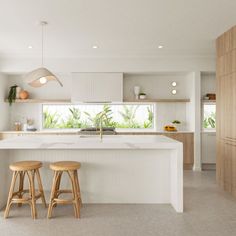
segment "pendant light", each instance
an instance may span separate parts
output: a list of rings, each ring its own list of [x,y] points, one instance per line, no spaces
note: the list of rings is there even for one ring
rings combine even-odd
[[[29,85],[36,88],[45,85],[47,82],[52,81],[57,81],[62,87],[63,85],[57,77],[50,71],[46,68],[44,66],[44,25],[45,27],[48,23],[45,21],[41,21],[40,24],[42,28],[42,49],[41,54],[42,52],[41,59],[41,67],[32,71],[26,75],[26,80],[27,80]]]

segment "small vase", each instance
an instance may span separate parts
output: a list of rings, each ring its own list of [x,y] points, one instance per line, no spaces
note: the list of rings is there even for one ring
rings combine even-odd
[[[134,92],[136,101],[137,100],[139,99],[140,87],[138,86],[134,86]]]
[[[29,95],[29,93],[25,90],[21,90],[20,94],[19,95],[20,99],[28,99]]]
[[[22,88],[18,86],[17,88],[16,86],[16,99],[19,99],[20,97],[20,93],[22,89],[20,89]]]
[[[179,131],[181,130],[181,124],[173,124],[178,132]]]

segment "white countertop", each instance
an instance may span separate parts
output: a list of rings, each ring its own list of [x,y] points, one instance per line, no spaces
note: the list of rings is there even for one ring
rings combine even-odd
[[[0,134],[28,134],[32,135],[34,134],[36,135],[41,134],[39,135],[47,134],[68,135],[77,135],[77,134],[79,130],[43,130],[39,130],[37,131],[0,131]],[[125,130],[127,131],[117,131],[117,134],[120,135],[142,135],[153,135],[157,134],[174,133],[176,134],[181,133],[194,133],[194,131],[182,130],[184,131],[160,131],[162,130],[156,131],[150,131],[144,130],[146,131],[134,130],[129,130],[131,131]]]
[[[6,150],[15,149],[46,149],[44,150],[53,149],[51,150],[60,149],[110,149],[170,149],[174,149],[178,148],[183,144],[179,142],[161,135],[140,135],[136,136],[118,135],[112,135],[104,136],[102,142],[98,136],[94,136],[56,135],[41,135],[39,136],[20,136],[12,138],[7,139],[0,141],[0,149],[8,149]]]

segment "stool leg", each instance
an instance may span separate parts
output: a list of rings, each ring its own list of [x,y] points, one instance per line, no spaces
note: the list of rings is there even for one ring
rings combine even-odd
[[[23,197],[22,190],[23,192],[24,184],[24,180],[25,172],[23,171],[20,172],[19,187],[19,194],[18,195],[20,199]],[[18,203],[18,207],[21,207],[22,205],[22,203]]]
[[[8,198],[6,207],[5,211],[4,218],[7,218],[9,215],[10,207],[12,202],[11,202],[12,200],[14,189],[18,173],[19,172],[14,171],[12,177],[11,185],[10,188]]]
[[[47,208],[47,206],[44,193],[43,187],[40,175],[39,169],[36,169],[36,173],[35,171],[36,175],[38,184],[40,194],[41,194],[42,203],[44,204],[45,208]]]
[[[30,184],[30,191],[29,191],[31,195],[31,210],[32,218],[35,219],[37,218],[36,204],[35,191],[35,186],[34,182],[35,174],[35,170],[33,170],[28,172],[27,173],[29,178]]]
[[[80,190],[80,186],[79,183],[77,169],[75,172],[75,180],[78,194],[80,204],[80,208],[82,205],[82,199]]]
[[[58,177],[56,183],[55,196],[53,197],[58,198],[59,194],[58,192],[60,188],[61,178],[61,177],[63,173],[63,171],[61,171],[58,173]],[[55,203],[54,206],[55,208],[57,205],[57,203]]]
[[[56,185],[59,174],[58,171],[55,171],[54,174],[52,186],[50,200],[48,210],[48,216],[47,214],[48,219],[51,218],[52,214],[53,205],[55,196]]]
[[[78,193],[76,185],[75,176],[75,172],[77,171],[68,171],[72,184],[72,191],[74,199],[73,200],[74,205],[75,215],[76,218],[80,218],[80,206],[78,197]]]

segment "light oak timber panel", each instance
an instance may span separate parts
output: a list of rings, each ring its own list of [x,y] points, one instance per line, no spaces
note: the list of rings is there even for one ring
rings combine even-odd
[[[194,162],[194,137],[193,133],[163,133],[163,135],[164,135],[171,138],[181,142],[183,143],[183,157],[184,169],[187,170],[192,170]]]
[[[236,25],[229,30],[223,34],[216,40],[217,61],[217,96],[216,100],[217,108],[217,124],[216,128],[217,140],[217,181],[221,187],[225,190],[229,192],[236,197]]]
[[[236,196],[236,170],[235,172],[236,168],[236,144],[234,144],[232,148],[232,177],[231,175],[232,179],[232,194],[235,198]]]

